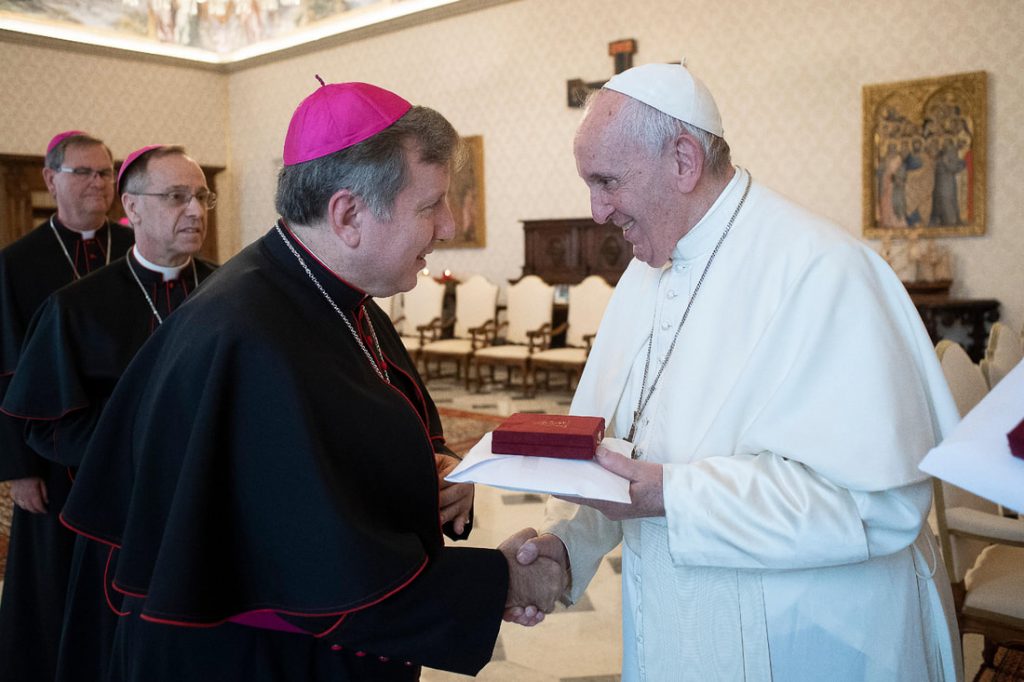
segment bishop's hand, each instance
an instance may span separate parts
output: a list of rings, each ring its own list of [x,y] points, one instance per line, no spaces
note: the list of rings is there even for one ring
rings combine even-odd
[[[474,498],[474,485],[467,483],[454,483],[446,481],[445,477],[458,466],[459,462],[456,458],[441,454],[435,454],[436,467],[438,475],[440,504],[440,519],[442,525],[452,521],[456,535],[461,536],[470,520]]]
[[[16,506],[28,512],[36,514],[42,514],[47,512],[48,500],[47,487],[42,478],[35,477],[12,480],[10,490],[12,500]]]

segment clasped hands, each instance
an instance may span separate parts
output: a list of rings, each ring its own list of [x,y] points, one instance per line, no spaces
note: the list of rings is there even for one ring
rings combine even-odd
[[[535,529],[527,528],[516,533],[503,542],[498,548],[505,556],[509,571],[509,586],[503,619],[530,627],[541,622],[545,613],[551,613],[559,597],[564,593],[569,584],[568,556],[562,541],[550,533],[539,537]]]
[[[534,528],[520,530],[498,547],[504,553],[509,564],[510,582],[509,593],[503,619],[529,627],[542,622],[545,614],[553,610],[555,601],[564,593],[572,580],[567,551],[561,539],[551,533],[538,536]],[[664,516],[663,485],[663,467],[659,464],[631,459],[599,446],[595,459],[600,465],[630,481],[630,503],[619,503],[580,497],[558,498],[574,503],[593,507],[612,520]]]

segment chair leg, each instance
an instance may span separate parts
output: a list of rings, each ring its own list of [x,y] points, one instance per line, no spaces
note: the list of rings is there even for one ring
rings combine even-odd
[[[481,367],[481,363],[477,361],[476,366],[477,391],[478,393],[482,392],[484,383],[482,373]]]
[[[985,636],[984,641],[982,655],[983,660],[986,665],[992,668],[995,667],[994,657],[999,647],[998,643]]]

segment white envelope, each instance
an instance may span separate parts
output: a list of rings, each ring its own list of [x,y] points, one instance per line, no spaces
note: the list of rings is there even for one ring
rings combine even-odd
[[[1014,457],[1010,452],[1007,434],[1024,417],[1024,362],[1021,362],[997,384],[962,420],[942,443],[930,451],[919,467],[923,471],[1018,512],[1024,512],[1024,460]]]
[[[458,466],[445,479],[459,483],[478,483],[504,489],[569,496],[574,496],[626,503],[630,502],[629,481],[605,469],[592,460],[575,460],[515,455],[491,454],[491,433],[487,433],[469,452]],[[628,457],[633,445],[621,439],[605,438],[601,444]]]

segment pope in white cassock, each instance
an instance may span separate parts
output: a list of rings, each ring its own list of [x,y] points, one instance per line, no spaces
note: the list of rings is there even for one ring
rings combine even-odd
[[[949,585],[926,521],[932,485],[917,463],[958,422],[958,414],[921,320],[899,280],[876,253],[835,225],[787,201],[733,165],[711,92],[682,65],[653,64],[634,68],[612,78],[591,100],[574,141],[578,171],[590,190],[594,220],[619,225],[636,255],[616,287],[570,412],[605,417],[609,434],[634,442],[634,460],[601,450],[597,461],[631,480],[630,505],[584,500],[550,502],[548,534],[523,546],[518,557],[525,564],[539,554],[565,561],[572,575],[566,601],[580,598],[604,555],[623,541],[623,680],[857,680],[960,680],[962,663]],[[531,610],[508,613],[506,618],[530,625],[540,619]]]

